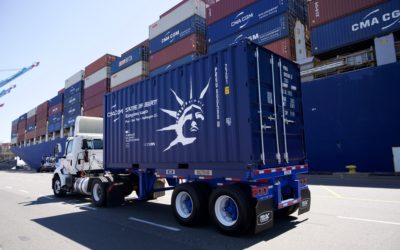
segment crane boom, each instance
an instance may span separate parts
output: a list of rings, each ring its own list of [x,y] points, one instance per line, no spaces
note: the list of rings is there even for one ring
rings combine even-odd
[[[29,71],[35,67],[37,67],[39,64],[39,62],[37,62],[27,67],[22,68],[22,69],[13,75],[5,79],[0,81],[0,88],[24,74]]]

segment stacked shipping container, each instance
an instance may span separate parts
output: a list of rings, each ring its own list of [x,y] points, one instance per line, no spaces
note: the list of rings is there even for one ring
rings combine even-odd
[[[306,22],[306,4],[304,0],[278,0],[240,1],[223,0],[209,7],[207,10],[209,52],[214,52],[237,42],[242,39],[247,38],[269,49],[282,56],[291,60],[295,60],[295,45],[294,41],[296,20],[303,24]],[[305,41],[304,44],[304,50],[305,52]]]
[[[84,84],[83,78],[84,76],[83,74],[79,74],[79,78],[75,78],[73,81],[69,79],[69,82],[77,81],[74,84],[70,85],[71,84],[66,84],[66,86],[64,94],[64,110],[63,115],[64,113],[63,125],[64,129],[69,128],[74,126],[75,122],[77,116],[81,115],[83,90]]]
[[[85,69],[84,97],[83,106],[84,110],[83,114],[86,116],[103,117],[103,97],[105,93],[109,92],[110,89],[111,63],[115,61],[116,57],[112,55],[106,54],[89,65]]]
[[[36,141],[39,142],[44,140],[47,132],[47,127],[48,113],[49,105],[48,101],[45,101],[45,102],[41,104],[37,107],[36,122]]]
[[[149,65],[150,75],[154,75],[158,73],[162,73],[165,67],[171,69],[171,63],[184,59],[193,58],[198,55],[204,55],[207,51],[206,35],[205,4],[202,0],[185,0],[160,16],[160,19],[149,27],[150,51],[150,56]]]
[[[11,139],[11,144],[15,144],[17,143],[18,133],[18,123],[19,119],[17,119],[13,121],[12,122]]]
[[[63,94],[59,94],[50,100],[49,100],[48,121],[48,130],[47,128],[48,133],[59,132],[62,128],[62,122],[63,102]]]
[[[35,138],[36,130],[36,116],[37,108],[34,108],[27,113],[27,121],[26,136],[26,140],[30,142],[32,141],[33,142]]]
[[[21,115],[18,120],[17,131],[18,136],[17,139],[17,143],[20,144],[24,144],[25,142],[25,136],[27,120],[27,115],[26,113],[22,115]]]
[[[112,91],[114,91],[130,85],[135,83],[145,78],[148,74],[148,66],[149,52],[148,41],[146,41],[124,53],[121,57],[117,58],[111,65],[111,81],[110,86]]]
[[[400,1],[396,0],[353,0],[355,1],[339,0],[334,1],[326,0],[313,0],[308,4],[309,14],[309,22],[311,30],[312,53],[317,56],[322,57],[328,53],[335,52],[335,55],[344,53],[342,48],[348,46],[354,46],[355,51],[360,48],[356,45],[362,42],[367,42],[369,47],[373,45],[373,39],[378,36],[383,36],[400,30]],[[353,51],[345,51],[348,53]]]

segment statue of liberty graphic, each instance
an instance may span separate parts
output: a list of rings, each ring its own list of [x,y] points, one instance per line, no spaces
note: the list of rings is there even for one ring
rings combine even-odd
[[[211,79],[211,77],[207,84],[201,92],[198,99],[194,98],[193,95],[192,80],[190,86],[190,95],[189,100],[185,101],[180,98],[174,90],[170,89],[174,95],[180,107],[177,111],[162,109],[160,110],[176,119],[176,123],[156,131],[175,131],[176,137],[164,151],[164,152],[181,143],[184,146],[191,144],[197,139],[197,133],[199,130],[199,123],[205,120],[204,112],[204,108],[203,99],[208,90]]]

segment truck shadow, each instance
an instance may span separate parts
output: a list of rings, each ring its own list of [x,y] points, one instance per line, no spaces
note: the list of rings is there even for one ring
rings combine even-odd
[[[297,225],[306,221],[307,219],[299,220],[295,217],[289,217],[279,220],[275,220],[275,224],[272,229],[256,235],[247,235],[240,237],[232,237],[223,235],[218,232],[211,223],[206,223],[202,226],[194,228],[184,227],[178,224],[173,217],[171,209],[169,205],[151,202],[131,201],[120,207],[108,208],[100,208],[87,210],[83,206],[80,212],[64,214],[56,216],[34,219],[33,221],[79,244],[92,249],[125,249],[129,248],[134,249],[242,249],[250,247],[261,242],[266,242],[297,227]],[[172,230],[164,227],[176,229]]]
[[[55,204],[55,203],[59,204],[68,205],[80,205],[87,204],[91,202],[90,198],[80,195],[76,194],[71,194],[64,198],[60,198],[56,197],[53,195],[48,195],[39,197],[35,200],[19,203],[20,205],[27,206],[39,205],[50,204]]]

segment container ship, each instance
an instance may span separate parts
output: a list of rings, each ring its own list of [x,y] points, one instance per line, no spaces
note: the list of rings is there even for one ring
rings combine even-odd
[[[40,168],[43,157],[53,155],[56,142],[63,145],[67,137],[73,135],[75,119],[78,115],[103,117],[103,98],[105,93],[123,88],[173,69],[177,70],[184,65],[208,53],[213,53],[245,39],[249,39],[279,55],[298,63],[302,73],[302,90],[304,102],[305,135],[310,171],[315,172],[342,172],[347,165],[357,165],[357,171],[368,172],[391,172],[400,171],[400,164],[393,160],[400,156],[400,135],[397,129],[400,125],[396,112],[395,96],[400,86],[395,81],[400,68],[400,2],[396,0],[308,0],[184,0],[161,15],[158,20],[148,27],[149,32],[146,40],[118,56],[106,54],[65,80],[64,88],[53,98],[45,102],[13,121],[11,139],[13,152],[34,169]]]

